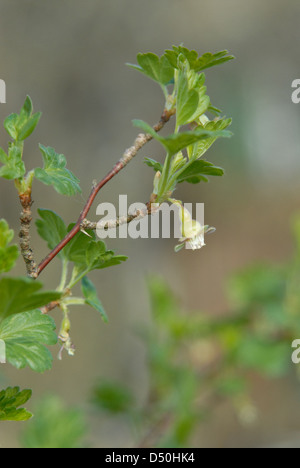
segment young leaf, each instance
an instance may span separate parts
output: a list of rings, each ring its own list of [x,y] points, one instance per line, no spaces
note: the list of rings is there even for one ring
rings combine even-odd
[[[212,163],[202,160],[198,160],[200,161],[195,161],[184,170],[179,176],[177,180],[178,183],[186,182],[194,184],[200,183],[198,182],[202,181],[208,181],[206,175],[217,176],[221,176],[224,174],[224,170],[221,168],[216,166]]]
[[[204,73],[199,74],[190,68],[189,64],[183,56],[181,56],[180,67],[178,74],[176,109],[176,121],[179,126],[187,124],[194,121],[207,111],[210,105],[210,98],[206,95],[205,78]]]
[[[73,196],[77,193],[81,193],[81,189],[79,185],[80,180],[76,178],[73,173],[66,168],[66,159],[64,155],[56,153],[54,149],[50,147],[46,147],[42,145],[39,145],[44,161],[44,169],[39,168],[35,169],[35,177],[46,185],[52,185],[57,192],[63,195]]]
[[[177,47],[173,45],[173,50],[166,50],[164,55],[170,63],[174,68],[179,68],[178,57],[182,54],[188,61],[191,69],[197,72],[199,72],[211,67],[224,63],[235,58],[234,56],[228,54],[228,50],[221,51],[214,54],[210,53],[206,53],[199,57],[198,58],[198,53],[194,50],[190,50],[182,46]]]
[[[18,133],[18,140],[21,141],[25,140],[27,138],[32,134],[36,127],[40,119],[42,114],[39,112],[29,117],[25,124],[21,127]]]
[[[20,117],[25,120],[31,116],[33,111],[33,106],[31,98],[28,95],[25,100],[24,104],[20,112]]]
[[[203,156],[206,152],[219,137],[220,136],[214,136],[198,142],[191,146],[187,148],[189,159],[192,160],[197,159]],[[209,121],[202,127],[206,129],[204,130],[215,131],[224,130],[231,125],[232,119],[221,119],[216,121]]]
[[[24,421],[30,419],[33,415],[25,409],[19,407],[27,402],[31,398],[32,392],[30,389],[21,391],[19,387],[9,387],[4,390],[0,391],[0,421]]]
[[[54,345],[57,341],[57,337],[55,333],[55,324],[52,318],[43,314],[38,310],[35,310],[14,315],[8,317],[0,323],[0,339],[4,341],[6,346],[6,358],[9,363],[19,369],[28,366],[33,370],[37,372],[43,372],[51,368],[53,359],[51,353],[44,345]]]
[[[50,250],[51,250],[64,238],[67,233],[67,229],[64,222],[61,217],[54,212],[50,210],[42,209],[38,209],[38,213],[41,219],[38,219],[36,222],[37,230],[40,237],[46,241]],[[66,256],[66,252],[64,248],[59,254],[61,258]]]
[[[17,314],[37,308],[41,307],[51,302],[61,298],[61,293],[54,291],[40,291],[43,285],[40,283],[24,277],[14,278],[9,278],[5,277],[0,279],[0,323],[7,317],[14,314]]]
[[[211,53],[206,53],[201,56],[197,61],[196,69],[194,70],[198,72],[211,67],[222,64],[234,59],[235,57],[232,55],[228,55],[228,50],[224,50],[213,54]]]
[[[102,318],[104,322],[108,323],[108,318],[106,313],[99,298],[98,299],[97,291],[93,283],[86,277],[85,276],[82,280],[81,284],[83,295],[84,295],[86,304],[89,305],[95,309],[100,313]]]
[[[126,64],[130,67],[139,71],[160,84],[164,86],[168,84],[172,80],[174,76],[174,69],[170,63],[164,55],[160,58],[156,55],[152,53],[148,53],[142,54],[140,52],[137,56],[138,65]]]
[[[163,168],[162,164],[150,158],[144,158],[144,163],[148,165],[148,166],[153,168],[155,172],[162,172]]]
[[[33,109],[32,102],[29,96],[27,96],[24,104],[19,114],[14,113],[7,117],[4,122],[4,126],[9,135],[16,141],[23,141],[31,135],[35,129],[41,117],[41,113],[32,114]]]
[[[179,71],[178,86],[178,90],[176,104],[176,121],[179,126],[186,124],[194,120],[192,117],[195,113],[198,107],[199,101],[199,95],[198,90],[189,86],[189,81],[187,75],[187,71]]]
[[[195,121],[209,109],[210,102],[210,98],[206,94],[206,88],[207,87],[203,86],[201,88],[197,90],[198,92],[198,105],[193,115],[190,116],[187,123],[189,123]]]
[[[18,114],[14,113],[10,115],[4,120],[4,127],[7,132],[11,137],[12,139],[17,140],[18,134],[18,122],[19,118]]]
[[[168,154],[172,156],[188,146],[202,140],[213,137],[230,137],[232,132],[224,131],[211,131],[201,128],[197,128],[196,130],[172,134],[166,137],[165,138],[157,134],[153,128],[142,120],[133,120],[133,125],[142,129],[146,133],[150,134],[153,138],[157,140],[164,146],[168,153]]]
[[[13,230],[10,230],[8,224],[3,218],[0,222],[0,274],[6,272],[10,271],[15,265],[17,259],[19,255],[19,250],[17,245],[8,246],[13,238],[14,234]]]
[[[1,155],[0,160],[5,165],[0,168],[0,177],[10,180],[21,178],[25,175],[26,171],[24,163],[22,160],[22,153],[21,148],[17,145],[13,144],[9,146],[8,156],[1,148]]]

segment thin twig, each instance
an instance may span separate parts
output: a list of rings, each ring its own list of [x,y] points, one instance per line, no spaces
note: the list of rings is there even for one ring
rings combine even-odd
[[[130,214],[110,220],[104,222],[100,220],[99,222],[92,222],[84,219],[81,224],[81,229],[83,230],[87,229],[94,230],[102,230],[107,231],[110,229],[114,229],[119,227],[122,225],[131,223],[132,221],[141,219],[147,216],[155,213],[158,209],[157,204],[152,204],[149,202],[143,210],[136,210],[136,213]]]
[[[131,161],[142,147],[154,137],[148,134],[139,134],[132,146],[126,150],[122,157],[115,165],[112,169],[99,183],[94,185],[87,201],[76,223],[69,233],[65,237],[47,256],[39,265],[37,271],[37,276],[39,276],[46,267],[73,238],[80,231],[83,220],[85,220],[99,191]],[[175,111],[164,110],[160,120],[153,128],[157,132],[162,129],[166,122],[168,122]]]
[[[55,309],[55,308],[60,306],[60,302],[58,301],[54,301],[40,308],[42,314],[47,314],[51,311]]]
[[[71,290],[69,289],[65,289],[64,292],[63,297],[59,300],[53,301],[42,307],[40,309],[42,313],[43,314],[47,314],[53,310],[58,307],[61,307],[62,309],[63,305],[62,300],[69,296],[71,296]]]
[[[31,192],[29,189],[27,192],[19,195],[20,202],[22,206],[22,211],[20,217],[21,224],[21,228],[19,233],[20,243],[20,249],[26,266],[27,274],[30,278],[36,279],[38,275],[37,266],[34,260],[33,252],[30,246],[30,226],[32,219],[32,214],[31,207],[33,202],[31,198]]]

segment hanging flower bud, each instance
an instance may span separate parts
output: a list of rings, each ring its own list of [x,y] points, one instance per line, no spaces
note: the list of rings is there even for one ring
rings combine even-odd
[[[71,325],[68,317],[67,314],[66,314],[62,322],[60,332],[58,337],[62,343],[62,345],[59,352],[58,357],[61,361],[62,357],[62,352],[65,348],[69,355],[73,356],[75,353],[75,348],[71,340],[69,333]]]

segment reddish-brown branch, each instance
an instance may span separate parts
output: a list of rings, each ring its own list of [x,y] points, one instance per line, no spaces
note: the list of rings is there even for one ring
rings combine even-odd
[[[113,168],[98,184],[94,186],[88,199],[75,225],[62,241],[54,248],[40,264],[37,269],[37,276],[39,276],[46,267],[73,238],[80,231],[82,222],[86,217],[97,195],[102,188],[116,175],[135,157],[137,153],[148,141],[152,140],[152,136],[148,134],[139,134],[132,146],[126,150],[121,159],[117,162]],[[159,122],[153,127],[156,132],[160,131],[163,127],[170,119],[175,112],[174,110],[169,111],[165,110],[164,111]]]

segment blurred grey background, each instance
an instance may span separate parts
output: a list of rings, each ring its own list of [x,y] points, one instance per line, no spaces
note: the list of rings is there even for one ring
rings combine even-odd
[[[102,179],[137,135],[130,121],[137,117],[154,124],[160,117],[164,98],[158,85],[125,66],[126,62],[136,63],[136,53],[151,51],[160,55],[167,48],[181,43],[202,53],[227,49],[237,57],[235,61],[207,71],[207,87],[213,103],[233,119],[234,138],[217,142],[208,154],[209,160],[225,168],[226,176],[198,186],[182,186],[177,196],[188,202],[205,202],[205,222],[216,227],[216,233],[207,239],[207,246],[199,252],[184,251],[174,255],[174,240],[111,240],[108,245],[121,254],[128,254],[130,259],[126,265],[91,275],[110,318],[110,325],[104,325],[93,309],[79,308],[72,312],[72,337],[77,349],[75,358],[64,357],[62,362],[55,360],[53,370],[43,375],[1,367],[0,382],[33,388],[35,398],[51,390],[71,403],[81,405],[89,396],[91,386],[98,377],[119,379],[135,389],[142,401],[147,391],[147,374],[143,345],[134,331],[151,319],[146,284],[146,274],[159,273],[167,279],[186,308],[206,310],[211,314],[223,314],[228,310],[224,288],[228,274],[255,260],[280,261],[292,254],[293,244],[290,232],[290,216],[299,209],[300,137],[300,107],[291,102],[291,82],[299,77],[300,7],[299,1],[219,0],[153,0],[149,2],[138,0],[50,0],[0,0],[0,76],[7,84],[7,104],[0,104],[0,120],[21,107],[27,93],[31,96],[36,111],[44,112],[39,126],[26,144],[25,157],[28,170],[41,164],[38,142],[51,146],[67,157],[69,167],[81,180],[84,195],[69,199],[58,195],[50,188],[34,182],[34,214],[38,207],[54,209],[69,223],[76,220],[91,187],[92,179]],[[300,410],[298,389],[285,380],[274,385],[256,382],[256,397],[260,414],[259,425],[251,429],[241,429],[232,413],[225,407],[211,422],[199,437],[199,446],[247,446],[280,443],[300,428]],[[127,194],[129,203],[148,200],[152,187],[152,171],[141,162],[144,156],[161,158],[163,154],[157,144],[151,142],[130,165],[100,193],[98,200],[116,202],[119,194]],[[94,424],[93,445],[98,446],[131,445],[130,435],[110,422],[97,420]],[[13,184],[2,180],[0,186],[0,213],[17,232],[19,207]],[[21,425],[3,422],[0,426],[0,446],[18,446],[18,431]],[[40,278],[49,287],[56,287],[60,261],[54,261]],[[33,242],[36,258],[40,259],[48,253],[46,246],[33,231]],[[0,145],[5,148],[8,138],[3,127],[0,133]],[[96,203],[89,218],[96,219]],[[60,315],[56,310],[54,315],[59,325]],[[25,273],[21,261],[19,273]]]

